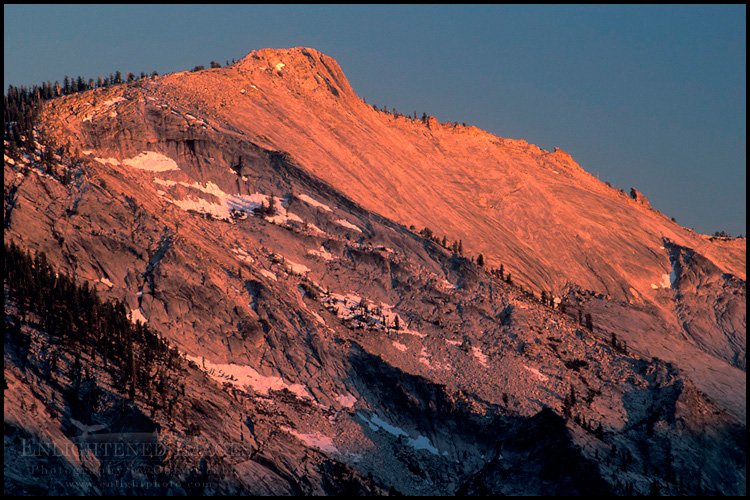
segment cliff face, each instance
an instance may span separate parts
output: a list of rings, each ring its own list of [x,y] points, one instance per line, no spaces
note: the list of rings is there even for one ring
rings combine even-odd
[[[256,50],[231,67],[170,75],[138,85],[71,97],[53,102],[49,109],[64,134],[77,136],[81,149],[94,148],[99,154],[123,159],[151,148],[185,162],[188,175],[200,181],[213,181],[223,188],[243,189],[227,170],[209,169],[208,158],[233,166],[252,160],[255,148],[285,152],[304,171],[368,210],[407,226],[428,227],[436,235],[462,242],[467,254],[483,254],[487,268],[503,265],[514,281],[539,295],[541,291],[563,300],[580,302],[576,287],[610,298],[605,316],[624,317],[647,308],[658,318],[645,332],[618,321],[623,336],[643,355],[662,357],[701,372],[696,381],[707,392],[733,378],[744,388],[744,366],[741,361],[720,364],[721,382],[715,382],[702,351],[685,356],[671,347],[673,337],[692,339],[725,334],[702,334],[697,327],[722,330],[721,324],[744,324],[744,294],[728,295],[734,320],[718,323],[701,307],[684,303],[689,295],[676,293],[668,277],[673,270],[666,240],[689,249],[742,282],[746,279],[745,242],[715,242],[678,225],[646,204],[607,186],[580,168],[562,149],[549,152],[520,140],[501,139],[471,127],[459,127],[394,116],[376,111],[356,97],[336,61],[312,49]],[[725,406],[744,418],[744,400],[721,400]],[[689,329],[676,311],[690,309],[695,319]],[[734,342],[738,360],[744,359],[743,341]],[[709,346],[700,341],[709,353],[723,351],[723,345]],[[726,334],[743,339],[743,331],[734,330]],[[253,147],[237,147],[237,138]]]
[[[5,164],[6,238],[47,253],[53,264],[126,304],[134,320],[141,318],[167,338],[213,380],[190,379],[198,394],[217,381],[244,407],[254,433],[251,458],[241,464],[229,462],[244,485],[264,476],[265,491],[329,493],[345,487],[344,475],[370,493],[394,484],[399,491],[428,494],[464,492],[534,493],[619,490],[613,474],[644,494],[658,478],[666,479],[671,450],[682,450],[679,475],[693,480],[687,491],[743,492],[744,465],[734,439],[745,425],[745,243],[704,238],[590,176],[564,151],[547,152],[521,140],[502,139],[472,127],[459,127],[384,114],[358,99],[335,60],[312,49],[257,50],[230,67],[170,75],[64,97],[45,103],[44,125],[58,144],[70,143],[70,153],[60,160],[73,174],[67,186],[38,169],[38,150]],[[411,224],[462,243],[466,254],[485,256],[484,268],[405,228]],[[741,467],[729,478],[702,466],[698,455]],[[560,451],[560,456],[542,456],[542,448],[522,439],[530,432]],[[555,299],[553,307],[528,298],[518,286]],[[509,285],[486,271],[502,264],[516,286]],[[523,478],[509,484],[513,464],[523,467]],[[547,481],[534,491],[524,486],[542,475]],[[614,447],[622,451],[605,464],[600,458]],[[570,468],[555,469],[555,458],[572,463]],[[578,323],[590,313],[593,332]],[[208,398],[225,412],[230,402]],[[271,428],[286,436],[280,444]],[[224,437],[204,428],[212,440]],[[259,211],[272,203],[277,212]]]

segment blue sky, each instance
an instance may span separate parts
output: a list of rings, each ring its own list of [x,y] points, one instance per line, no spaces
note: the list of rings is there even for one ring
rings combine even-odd
[[[546,149],[563,148],[587,171],[628,191],[632,185],[648,197],[652,205],[685,226],[707,234],[722,230],[746,236],[746,5],[671,6],[611,6],[399,5],[395,6],[297,5],[101,5],[4,5],[4,85],[29,85],[70,76],[98,77],[118,71],[167,73],[242,57],[254,49],[309,46],[337,59],[355,91],[369,102],[406,112],[428,113],[443,121],[466,122],[502,137],[524,139]]]

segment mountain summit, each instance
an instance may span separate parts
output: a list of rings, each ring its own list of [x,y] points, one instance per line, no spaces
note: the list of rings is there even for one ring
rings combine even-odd
[[[588,174],[563,150],[546,151],[522,140],[503,139],[471,126],[440,123],[433,117],[377,109],[357,97],[336,61],[310,48],[254,51],[231,66],[153,77],[45,101],[38,141],[5,163],[6,239],[45,255],[55,268],[122,302],[132,320],[145,322],[182,353],[186,384],[167,414],[158,404],[148,418],[159,424],[161,441],[196,432],[214,442],[251,435],[252,452],[241,460],[223,459],[233,472],[217,481],[234,493],[336,493],[356,485],[360,492],[380,493],[392,488],[411,494],[526,494],[744,492],[744,450],[739,443],[746,426],[746,240],[709,237],[684,228],[654,208],[635,187],[629,196]],[[147,412],[153,393],[133,391],[132,411]],[[201,470],[201,463],[167,463],[183,479]],[[63,410],[56,442],[65,443],[70,430]],[[118,427],[111,414],[100,410],[96,422],[75,421]],[[21,381],[28,371],[19,366],[6,376]],[[40,344],[50,333],[40,327],[31,333]],[[49,161],[53,143],[65,146]],[[57,385],[75,384],[60,374]]]

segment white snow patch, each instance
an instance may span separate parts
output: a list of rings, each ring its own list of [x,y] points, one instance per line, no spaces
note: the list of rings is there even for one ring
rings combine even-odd
[[[170,158],[161,154],[152,151],[148,151],[139,154],[132,158],[123,160],[123,164],[139,169],[148,171],[157,172],[176,170],[180,170],[176,162]]]
[[[247,195],[239,195],[229,194],[220,189],[218,185],[211,182],[204,184],[196,183],[180,182],[155,178],[154,182],[170,187],[180,185],[215,197],[218,202],[213,202],[200,198],[188,198],[180,200],[165,198],[169,202],[174,204],[185,210],[193,210],[211,215],[215,218],[231,220],[233,211],[245,214],[249,213],[263,204],[270,204],[270,196],[258,193]],[[290,220],[300,223],[305,223],[300,217],[286,210],[283,206],[284,202],[277,199],[274,204],[278,213],[274,216],[265,218],[271,223],[282,225]],[[245,217],[240,215],[240,219]]]
[[[323,318],[319,315],[313,311],[310,311],[317,321],[323,325],[326,325],[327,327],[327,324]]]
[[[110,288],[114,286],[114,285],[108,278],[104,277],[102,277],[99,281],[104,284],[110,287]]]
[[[327,261],[335,260],[333,259],[337,258],[321,245],[319,250],[308,250],[307,254],[319,257]]]
[[[275,65],[275,69],[276,71],[280,71],[285,65],[282,63],[280,62]]]
[[[309,205],[317,207],[329,212],[332,212],[332,209],[328,206],[322,203],[315,200],[307,195],[303,194],[298,194],[297,197],[303,201],[309,204]]]
[[[191,356],[186,354],[185,357],[189,360],[194,362],[212,378],[220,383],[228,382],[240,388],[250,387],[255,391],[262,394],[268,394],[269,390],[273,390],[277,391],[287,389],[299,397],[313,399],[304,386],[300,384],[287,384],[281,377],[275,376],[263,376],[251,367],[246,365],[231,364],[220,364],[214,363],[197,356]]]
[[[421,333],[415,330],[408,329],[404,328],[403,327],[400,331],[403,333],[415,336],[422,338],[426,337],[426,334]]]
[[[544,381],[548,380],[548,377],[540,372],[539,370],[535,368],[531,368],[525,365],[523,365],[525,369],[526,369],[534,374],[539,380]]]
[[[357,401],[356,397],[348,393],[343,394],[339,395],[335,398],[343,407],[350,408],[354,406]]]
[[[310,447],[318,448],[322,451],[329,453],[339,453],[339,451],[333,443],[331,438],[317,431],[311,434],[305,434],[281,425],[281,429],[291,434]]]
[[[432,445],[428,438],[419,434],[416,439],[409,438],[409,444],[416,449],[426,450],[436,455],[440,454],[438,449]]]
[[[351,320],[355,328],[363,326],[383,331],[395,327],[396,318],[399,317],[399,332],[422,337],[427,336],[418,332],[405,328],[405,323],[401,317],[392,310],[392,306],[382,302],[378,303],[351,293],[344,295],[336,293],[324,293],[320,303],[343,321]],[[359,305],[364,301],[367,306],[367,311]]]
[[[131,320],[134,324],[138,322],[136,321],[142,321],[140,322],[144,324],[147,323],[147,320],[143,314],[140,308],[131,311]]]
[[[369,418],[359,411],[355,414],[360,417],[374,432],[382,428],[387,432],[397,437],[400,436],[404,436],[408,438],[407,444],[417,449],[425,450],[437,455],[440,455],[439,449],[432,445],[428,438],[418,434],[417,438],[412,438],[404,431],[400,428],[389,424],[374,414]]]
[[[401,429],[397,427],[391,425],[383,420],[376,414],[371,415],[369,419],[361,412],[357,412],[356,414],[369,425],[371,429],[376,430],[382,428],[387,432],[395,436],[403,435],[404,437],[409,435]]]
[[[671,273],[669,274],[663,274],[662,276],[662,280],[660,284],[662,288],[668,288],[670,287],[672,283],[671,278]]]
[[[445,288],[448,289],[457,289],[457,286],[449,281],[445,279],[441,279],[443,280],[439,283]]]
[[[285,259],[285,263],[287,271],[293,274],[302,276],[311,271],[307,266]]]
[[[483,366],[487,367],[487,361],[488,357],[477,347],[472,347],[472,352],[473,354]]]
[[[392,341],[393,346],[397,349],[403,352],[407,351],[407,346],[396,341]]]
[[[295,214],[287,211],[281,207],[277,207],[277,214],[271,217],[266,217],[267,220],[273,224],[282,225],[290,220],[300,223],[304,223],[304,220]]]
[[[115,158],[103,158],[95,157],[94,159],[100,163],[106,164],[107,163],[116,165],[120,165],[120,161]]]
[[[307,222],[307,227],[312,233],[316,235],[327,236],[327,233],[316,226],[314,224]]]
[[[671,269],[669,274],[670,286],[674,285],[677,279],[676,269],[675,268],[675,262],[671,260]]]
[[[426,366],[431,367],[431,365],[429,359],[431,356],[427,351],[425,347],[422,347],[418,358],[418,362],[419,362],[426,365]]]
[[[273,279],[274,281],[278,281],[276,276],[273,272],[266,270],[262,270],[260,271],[262,275],[268,277],[266,278]]]
[[[250,263],[254,263],[255,259],[249,255],[247,253],[243,248],[238,247],[231,250],[234,253],[238,255],[239,260],[241,260]]]
[[[335,221],[333,221],[337,224],[361,233],[362,231],[359,227],[343,219],[339,219]]]
[[[126,98],[122,97],[115,97],[117,98],[110,99],[106,101],[101,105],[104,107],[108,107],[119,102],[126,101]]]

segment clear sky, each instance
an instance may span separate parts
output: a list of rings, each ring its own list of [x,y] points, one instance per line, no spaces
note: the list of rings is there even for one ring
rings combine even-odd
[[[683,225],[707,234],[722,230],[746,236],[746,6],[547,6],[463,5],[454,6],[236,5],[4,5],[4,85],[31,85],[80,75],[89,78],[121,71],[166,73],[235,60],[258,48],[312,47],[338,60],[356,93],[370,102],[406,113],[428,113],[443,121],[465,122],[502,137],[526,140],[548,150],[558,147],[570,153],[583,168],[627,192],[633,186],[647,196],[653,206]]]

